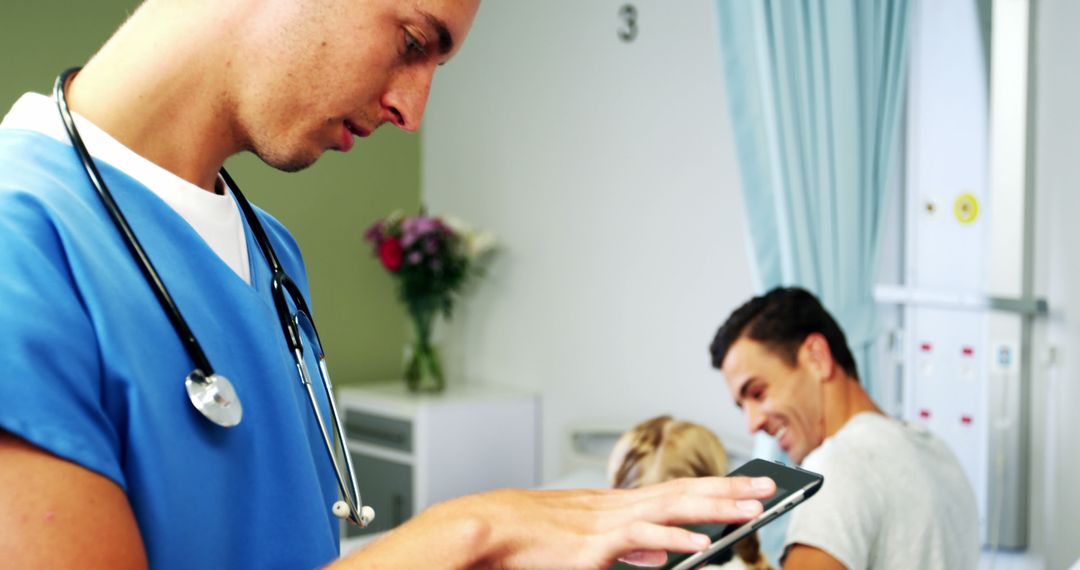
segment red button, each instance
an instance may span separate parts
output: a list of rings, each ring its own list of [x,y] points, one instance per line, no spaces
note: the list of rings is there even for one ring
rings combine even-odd
[[[921,418],[926,419],[930,418],[931,415],[930,411],[926,409],[921,409],[923,410],[920,410],[919,414]]]
[[[969,425],[973,423],[973,419],[971,416],[967,415],[963,415],[962,417],[961,415],[961,422],[965,425]]]
[[[923,352],[927,352],[931,351],[932,345],[929,343],[922,343],[921,345],[921,349]]]
[[[972,356],[974,353],[974,349],[971,347],[966,347],[968,346],[964,347],[963,346],[962,352],[964,356]]]

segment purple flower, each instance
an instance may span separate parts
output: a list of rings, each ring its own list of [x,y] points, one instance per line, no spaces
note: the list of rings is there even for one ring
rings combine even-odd
[[[418,240],[419,236],[415,231],[410,229],[403,224],[402,233],[402,242],[403,246],[407,248],[410,247]]]
[[[424,251],[429,254],[434,255],[438,248],[438,243],[436,239],[430,237],[424,241]]]
[[[363,239],[370,242],[377,243],[382,237],[383,225],[383,221],[377,221],[367,228],[363,234]]]
[[[435,231],[438,227],[438,223],[436,218],[428,217],[417,217],[415,221],[418,232],[423,235]]]
[[[412,265],[416,265],[420,264],[422,260],[422,256],[421,252],[417,251],[412,251],[408,256],[408,260]]]
[[[439,229],[439,223],[436,218],[426,217],[417,217],[405,219],[402,223],[402,242],[404,247],[409,247],[423,237]]]
[[[406,220],[402,225],[402,234],[403,244],[407,247],[409,247],[419,239],[420,235],[416,228],[416,225],[410,220]]]

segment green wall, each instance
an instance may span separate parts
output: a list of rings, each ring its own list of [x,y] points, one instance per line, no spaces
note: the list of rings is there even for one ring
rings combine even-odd
[[[232,158],[227,166],[248,197],[290,227],[303,250],[309,274],[315,314],[336,385],[398,377],[406,329],[405,315],[396,302],[391,280],[381,269],[360,236],[370,222],[396,208],[416,211],[419,197],[419,137],[385,127],[369,138],[359,141],[349,154],[329,153],[309,170],[291,175],[274,171],[249,154]],[[85,62],[140,2],[132,0],[99,0],[79,2],[56,0],[4,0],[0,9],[0,112],[4,115],[20,94],[29,91],[48,93],[56,73],[67,67]]]
[[[315,314],[335,383],[398,378],[407,329],[405,315],[396,300],[392,282],[361,237],[363,232],[374,220],[397,208],[415,211],[419,203],[419,137],[386,126],[367,139],[361,139],[348,154],[328,153],[314,166],[300,173],[284,173],[271,169],[251,154],[236,156],[226,165],[247,196],[283,222],[293,233],[302,248],[309,273]]]

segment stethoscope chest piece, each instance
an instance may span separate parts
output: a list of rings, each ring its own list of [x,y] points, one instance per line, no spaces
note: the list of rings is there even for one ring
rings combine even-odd
[[[232,427],[240,423],[243,410],[239,399],[230,381],[223,376],[215,374],[206,377],[201,370],[193,370],[185,380],[185,386],[191,403],[201,414],[212,422],[222,427]]]

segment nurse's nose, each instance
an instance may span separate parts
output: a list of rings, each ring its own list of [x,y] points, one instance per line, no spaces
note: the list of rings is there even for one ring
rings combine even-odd
[[[382,103],[387,120],[402,130],[409,132],[415,132],[420,128],[424,114],[430,90],[434,72],[434,65],[408,69],[400,74],[383,96]]]

